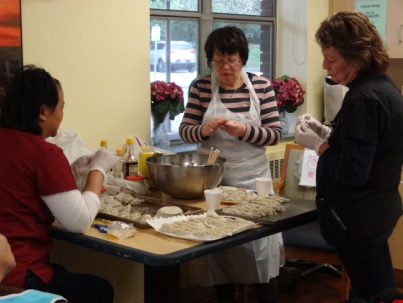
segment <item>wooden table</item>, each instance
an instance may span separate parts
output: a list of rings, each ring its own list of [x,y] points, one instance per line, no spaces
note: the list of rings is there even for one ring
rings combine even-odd
[[[313,201],[299,199],[288,203],[298,203],[303,202],[304,206],[300,213],[285,221],[280,221],[272,225],[259,225],[255,228],[238,234],[215,241],[202,243],[171,237],[157,232],[153,229],[137,229],[135,236],[127,239],[119,240],[108,234],[101,233],[96,229],[91,227],[89,231],[84,234],[72,234],[59,227],[54,226],[51,237],[82,246],[144,264],[144,298],[146,303],[179,302],[179,264],[193,259],[213,253],[261,238],[292,228],[311,222],[316,221],[316,208]],[[205,209],[205,202],[200,200],[187,201],[181,200],[171,200],[176,203],[181,203]]]

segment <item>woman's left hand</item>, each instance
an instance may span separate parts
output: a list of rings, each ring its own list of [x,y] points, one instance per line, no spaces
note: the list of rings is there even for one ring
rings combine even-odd
[[[221,129],[229,134],[229,135],[234,136],[242,137],[245,133],[247,128],[246,124],[240,122],[236,120],[228,120],[226,123],[219,126],[220,128]]]
[[[91,160],[94,154],[89,154],[91,155],[85,155],[80,157],[73,162],[70,166],[73,174],[73,176],[76,182],[81,178],[87,176]]]

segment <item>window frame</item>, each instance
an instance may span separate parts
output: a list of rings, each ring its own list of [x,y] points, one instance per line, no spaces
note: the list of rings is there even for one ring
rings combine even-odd
[[[250,15],[215,13],[212,12],[212,0],[198,0],[198,11],[185,11],[161,9],[150,9],[150,20],[153,18],[165,19],[188,20],[198,20],[199,27],[198,31],[197,62],[197,69],[199,73],[208,66],[206,58],[203,49],[204,44],[208,36],[213,29],[214,22],[242,23],[249,24],[272,25],[272,41],[270,61],[271,61],[271,70],[268,71],[269,75],[263,73],[263,76],[269,79],[273,78],[276,72],[276,65],[275,65],[277,54],[276,44],[277,38],[277,0],[272,0],[273,10],[273,17],[264,16]],[[170,139],[171,145],[184,143],[180,140],[179,140],[175,139]],[[168,81],[170,76],[166,77]]]

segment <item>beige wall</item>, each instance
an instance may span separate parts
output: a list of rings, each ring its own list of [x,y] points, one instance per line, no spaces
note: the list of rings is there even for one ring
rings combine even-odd
[[[402,95],[403,93],[403,59],[391,59],[391,62],[389,67],[387,71],[387,74],[393,79],[394,83],[398,86],[399,90],[402,90]]]
[[[150,132],[149,73],[149,0],[143,0],[67,0],[22,0],[23,55],[24,65],[33,63],[43,67],[62,82],[66,100],[65,115],[61,128],[72,128],[77,131],[90,148],[98,148],[100,139],[108,139],[109,147],[114,148],[122,146],[127,136],[137,135],[149,141]]]
[[[294,132],[293,128],[297,117],[303,113],[308,112],[314,115],[317,119],[321,120],[323,113],[323,86],[326,73],[322,68],[322,57],[319,46],[315,42],[314,35],[320,23],[328,14],[328,6],[327,1],[319,0],[306,0],[302,1],[288,0],[278,1],[278,23],[276,77],[280,76],[284,74],[297,78],[306,91],[305,99],[305,103],[299,107],[296,112],[291,114],[287,113],[287,117],[290,125],[290,132]]]
[[[320,24],[328,14],[328,6],[327,1],[313,0],[309,0],[308,15],[308,55],[309,53],[307,71],[308,78],[307,89],[310,93],[310,98],[307,103],[305,108],[305,112],[308,112],[321,121],[323,117],[324,101],[324,80],[327,73],[322,67],[323,57],[319,46],[315,40],[315,34]]]

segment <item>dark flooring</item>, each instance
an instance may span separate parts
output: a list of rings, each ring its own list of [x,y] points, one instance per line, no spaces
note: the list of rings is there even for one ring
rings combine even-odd
[[[298,268],[288,268],[287,275],[282,275],[279,285],[279,299],[280,303],[340,303],[339,296],[339,284],[340,280],[338,276],[329,269],[324,269],[318,270],[303,277],[297,278],[304,269]],[[182,291],[181,303],[216,303],[213,287],[201,287]],[[255,293],[255,288],[252,286],[248,288],[248,303],[258,303]]]

